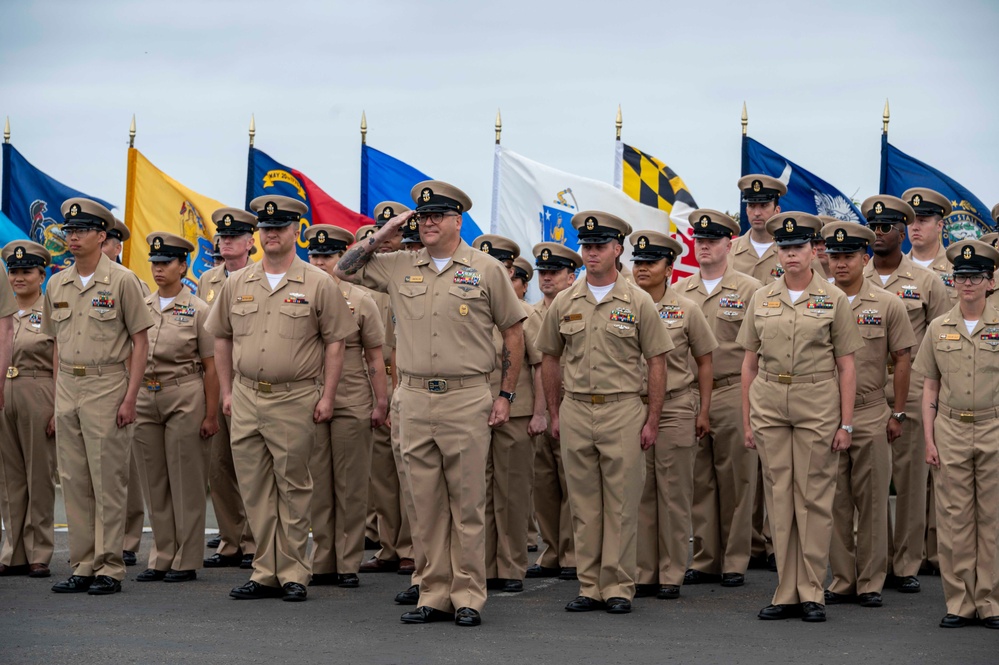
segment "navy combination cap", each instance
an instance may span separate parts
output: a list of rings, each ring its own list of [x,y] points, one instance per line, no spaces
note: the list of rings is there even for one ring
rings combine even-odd
[[[742,193],[742,201],[749,203],[763,203],[772,201],[777,202],[781,196],[787,195],[787,186],[778,179],[762,174],[750,174],[739,179],[738,187]]]
[[[654,231],[641,230],[632,234],[629,239],[633,247],[633,261],[657,261],[665,258],[669,264],[673,263],[676,257],[682,254],[682,246],[678,241],[666,234]]]
[[[153,232],[147,236],[146,240],[149,245],[149,262],[167,262],[178,259],[186,262],[188,255],[196,249],[193,244],[184,238],[173,234],[162,232]]]
[[[268,228],[279,228],[298,223],[304,215],[308,214],[308,206],[301,201],[286,196],[266,195],[255,198],[251,201],[249,207],[257,215],[257,227],[261,229]]]
[[[582,257],[576,252],[559,243],[549,242],[542,242],[532,247],[532,253],[535,258],[535,267],[539,270],[551,270],[555,271],[565,269],[574,271],[582,265]]]
[[[111,212],[101,204],[86,198],[70,198],[62,204],[61,211],[65,221],[62,225],[63,230],[76,229],[95,229],[101,231],[107,231],[113,228],[115,224],[115,219]]]
[[[802,245],[815,240],[818,236],[822,226],[821,222],[816,216],[801,212],[791,212],[789,213],[780,213],[772,217],[766,224],[766,229],[772,236],[779,247],[784,247]]]
[[[947,259],[952,263],[954,274],[972,274],[994,272],[999,261],[999,250],[992,246],[979,240],[965,240],[949,246],[946,252]]]
[[[4,246],[0,254],[7,265],[8,270],[20,268],[32,268],[37,267],[44,268],[51,264],[51,254],[40,244],[25,240],[14,240]]]
[[[622,219],[609,213],[592,211],[582,211],[574,215],[571,220],[572,225],[577,231],[578,240],[580,245],[589,244],[604,244],[615,241],[622,244],[627,236],[631,233],[632,229],[630,225]]]
[[[887,195],[876,195],[867,198],[861,205],[862,212],[869,223],[901,223],[909,226],[914,220],[915,212],[911,206],[900,198]]]
[[[354,242],[354,236],[350,231],[334,225],[324,224],[310,226],[303,235],[308,243],[308,252],[310,256],[332,255],[345,251],[348,246]]]
[[[375,206],[373,213],[373,217],[376,227],[380,228],[386,224],[390,219],[412,209],[408,206],[394,201],[384,201]]]
[[[715,210],[702,208],[693,211],[689,216],[694,238],[708,239],[721,238],[731,238],[740,234],[739,224],[727,214]]]
[[[826,242],[826,252],[832,254],[865,251],[871,243],[875,242],[876,236],[871,229],[863,225],[854,222],[834,221],[822,227],[820,237]]]
[[[471,199],[458,188],[442,181],[427,180],[416,184],[411,191],[411,196],[416,206],[416,212],[420,213],[449,212],[463,213],[468,211],[472,205]]]
[[[212,212],[212,220],[216,227],[216,233],[220,236],[235,236],[255,233],[257,226],[257,220],[256,216],[249,212],[238,208],[222,208]]]

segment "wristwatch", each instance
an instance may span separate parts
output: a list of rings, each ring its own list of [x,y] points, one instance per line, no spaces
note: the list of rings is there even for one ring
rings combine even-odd
[[[512,404],[515,400],[516,396],[516,392],[509,392],[501,390],[499,392],[499,396],[505,398]]]
[[[892,413],[891,418],[895,419],[897,422],[902,423],[906,420],[907,416],[906,412],[899,412],[897,413]]]
[[[852,425],[841,425],[840,429],[843,430],[852,435],[854,429]]]

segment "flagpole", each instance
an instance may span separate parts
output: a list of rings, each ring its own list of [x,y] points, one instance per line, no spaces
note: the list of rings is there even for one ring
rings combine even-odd
[[[368,130],[365,111],[363,110],[360,124],[361,144],[361,159],[360,182],[360,212],[363,216],[369,209],[369,203],[367,194],[368,188],[368,159],[366,143],[366,135]]]
[[[622,109],[619,103],[615,120],[616,137],[615,142],[614,186],[619,189],[623,189],[623,144],[621,140],[621,135],[623,123]]]
[[[249,138],[246,188],[244,200],[244,208],[249,211],[249,205],[252,197],[254,177],[254,146],[256,130],[255,127],[255,115],[251,112],[251,118],[248,132]]]
[[[4,138],[3,143],[10,143],[11,132],[10,127],[9,116],[7,116],[5,121],[4,132]]]
[[[135,178],[137,151],[134,147],[136,132],[136,121],[135,114],[132,115],[129,131],[129,148],[127,154],[126,197],[124,218],[123,222],[127,228],[131,228],[134,214],[135,198]],[[131,239],[123,243],[122,256],[122,266],[130,266],[131,244]]]
[[[131,121],[129,132],[129,148],[134,148],[134,142],[136,134],[136,121],[135,114],[133,114]]]
[[[495,145],[500,145],[501,141],[502,123],[500,111],[498,108],[495,121]]]
[[[879,193],[886,194],[888,170],[888,130],[890,119],[889,100],[886,98],[882,119],[883,124],[881,142],[881,161],[880,174]]]
[[[748,114],[745,100],[742,107],[741,120],[742,135],[741,144],[741,176],[748,175],[750,167],[748,136]],[[750,227],[746,221],[747,217],[746,208],[740,193],[740,202],[739,206],[740,212],[740,225],[745,232]]]
[[[10,182],[11,177],[10,172],[10,151],[14,148],[10,143],[10,126],[9,117],[7,115],[4,128],[4,139],[2,149],[2,158],[0,158],[0,162],[2,162],[2,178],[0,178],[0,210],[5,215],[10,216],[9,212]]]
[[[620,103],[618,106],[616,118],[615,122],[616,132],[616,140],[621,142],[621,135],[623,123],[622,110]]]

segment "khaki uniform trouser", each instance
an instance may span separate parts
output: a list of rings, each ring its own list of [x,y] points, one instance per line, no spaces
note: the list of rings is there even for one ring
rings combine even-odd
[[[123,549],[127,551],[136,552],[140,549],[142,536],[145,520],[145,512],[144,499],[147,483],[144,467],[141,462],[142,454],[138,447],[137,442],[133,439],[131,443],[131,451],[126,495],[125,526]],[[151,554],[155,554],[154,550]]]
[[[575,568],[576,564],[572,522],[565,472],[562,460],[560,442],[547,432],[535,437],[534,482],[534,491],[533,496],[536,518],[543,544],[537,562],[541,566],[549,568]]]
[[[194,570],[202,567],[206,515],[205,490],[210,443],[200,438],[200,427],[206,411],[203,382],[200,378],[177,385],[165,386],[155,393],[141,387],[137,402],[137,417],[134,434],[135,448],[141,456],[139,464],[146,476],[145,497],[155,545],[150,552],[148,567],[157,570]]]
[[[757,462],[755,492],[753,499],[751,553],[752,557],[767,557],[774,553],[774,547],[771,527],[768,514],[765,509],[767,504],[765,484],[763,480],[764,473],[761,461],[758,456]]]
[[[251,580],[273,588],[291,582],[306,585],[312,572],[307,557],[312,485],[309,463],[315,444],[317,426],[312,417],[321,392],[318,385],[272,393],[259,393],[236,380],[232,392],[231,448],[241,495],[256,543]]]
[[[891,450],[887,438],[886,427],[891,411],[886,402],[882,400],[856,407],[853,422],[854,430],[851,447],[846,451],[840,453],[833,510],[834,529],[830,547],[830,565],[833,576],[828,590],[840,594],[859,594],[882,591],[888,564],[887,512],[891,467]],[[855,538],[854,534],[855,511],[857,516]]]
[[[614,597],[630,599],[634,596],[637,567],[637,517],[646,471],[646,459],[640,445],[640,434],[648,409],[637,396],[618,401],[595,405],[565,397],[560,406],[560,440],[572,515],[577,567],[581,595],[601,601]]]
[[[431,393],[421,388],[410,387],[404,383],[399,388],[400,440],[403,463],[414,500],[413,536],[425,558],[421,572],[419,604],[447,612],[462,608],[481,610],[486,601],[485,544],[484,524],[486,493],[485,470],[491,432],[487,421],[493,402],[488,383],[450,389],[445,393]]]
[[[397,466],[395,455],[393,451],[391,430],[387,425],[373,431],[373,443],[369,492],[369,505],[376,515],[377,539],[381,546],[374,556],[384,561],[393,561],[403,558],[413,558],[412,543],[409,521],[406,512],[406,501],[402,491],[402,482],[403,470]],[[394,397],[390,387],[389,401],[391,406]]]
[[[85,576],[103,575],[119,580],[125,579],[125,567],[122,557],[124,534],[126,496],[134,426],[130,425],[119,429],[116,422],[118,409],[125,396],[127,384],[126,374],[122,372],[93,376],[76,376],[62,371],[57,378],[55,405],[56,429],[56,446],[69,528],[70,560],[74,575]]]
[[[220,542],[216,552],[224,556],[253,555],[256,549],[237,481],[230,441],[230,417],[223,414],[220,401],[219,416],[220,429],[213,437],[210,445],[208,477],[211,498],[219,530]]]
[[[403,458],[401,439],[401,416],[399,400],[399,390],[395,390],[390,404],[391,422],[391,437],[392,451],[399,477],[400,493],[404,505],[403,520],[403,528],[409,533],[411,541],[411,551],[414,562],[414,571],[411,575],[410,585],[420,586],[426,559],[421,546],[415,536],[417,515],[412,485],[409,478]]]
[[[896,492],[894,516],[889,513],[889,571],[900,577],[916,575],[924,558],[927,504],[927,488],[929,467],[925,462],[925,445],[921,406],[924,376],[912,372],[910,382],[910,387],[905,409],[907,417],[903,424],[901,437],[891,445],[892,479]],[[890,376],[886,391],[888,403],[894,404],[893,383]]]
[[[0,514],[5,530],[3,546],[0,550],[0,565],[17,566],[34,563],[50,564],[54,546],[54,518],[56,457],[54,439],[47,436],[46,430],[54,402],[54,386],[52,377],[32,377],[23,375],[6,381],[4,410],[0,416]]]
[[[526,433],[531,416],[512,418],[500,428],[493,430],[486,465],[485,549],[487,578],[524,580],[528,560],[526,544],[528,530],[530,489],[532,483],[534,454],[532,438]]]
[[[637,544],[637,584],[682,585],[686,568],[690,533],[694,462],[697,449],[695,428],[698,405],[691,392],[664,402],[656,444],[645,452],[646,468],[644,487],[639,508]]]
[[[743,424],[741,386],[736,383],[712,391],[710,415],[711,434],[699,440],[694,465],[692,516],[693,548],[692,568],[705,573],[746,573],[752,546],[752,517],[758,477],[759,457],[756,451],[746,448]]]
[[[768,488],[765,494],[778,570],[778,585],[771,603],[785,605],[806,602],[824,603],[824,581],[826,576],[832,532],[832,512],[839,455],[830,448],[840,423],[839,392],[836,378],[812,384],[789,385],[765,381],[761,375],[750,386],[751,421]]]
[[[999,616],[999,559],[996,554],[999,541],[999,418],[971,423],[963,423],[941,414],[935,416],[934,435],[941,466],[933,471],[937,502],[936,506],[940,570],[948,613],[971,619],[977,612],[979,618]]]
[[[330,423],[317,426],[315,447],[310,465],[313,482],[313,491],[311,509],[313,538],[312,567],[314,573],[357,574],[363,557],[368,486],[371,466],[372,431],[370,425],[372,407],[370,403],[334,408],[333,417]]]

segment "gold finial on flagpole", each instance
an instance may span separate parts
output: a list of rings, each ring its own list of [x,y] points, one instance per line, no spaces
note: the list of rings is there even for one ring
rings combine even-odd
[[[10,128],[9,115],[6,118],[4,129],[4,143],[9,143],[11,134]]]
[[[890,119],[890,115],[889,104],[887,97],[886,99],[883,114],[883,133],[886,134],[888,133],[888,128]]]
[[[133,148],[136,134],[136,122],[135,115],[133,114],[130,126],[129,133],[129,148]]]
[[[367,124],[366,119],[366,114],[364,110],[362,110],[362,116],[361,120],[360,129],[362,141],[362,145],[366,145]]]
[[[254,144],[256,130],[255,129],[255,119],[254,114],[251,113],[251,119],[248,132],[249,136],[249,146],[252,148]]]
[[[499,108],[497,111],[495,122],[495,144],[499,145],[501,140],[502,122]]]
[[[619,103],[615,122],[616,132],[616,140],[619,141],[621,140],[621,134],[623,122],[621,105]]]
[[[742,129],[742,135],[745,136],[747,135],[748,127],[748,116],[746,102],[744,101],[742,109],[741,121]]]

